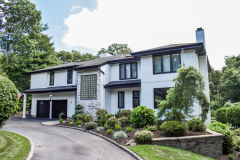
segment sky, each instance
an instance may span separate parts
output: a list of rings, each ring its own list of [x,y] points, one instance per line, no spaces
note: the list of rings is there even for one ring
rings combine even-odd
[[[56,51],[66,50],[64,51],[78,50],[82,53],[91,53],[95,55],[102,48],[106,48],[113,43],[126,43],[133,51],[138,51],[162,46],[164,45],[182,43],[192,43],[196,42],[195,30],[201,26],[205,32],[205,36],[206,48],[210,63],[213,68],[219,70],[225,65],[224,56],[240,55],[240,22],[239,20],[240,12],[239,8],[240,4],[240,0],[232,0],[228,1],[224,0],[203,0],[199,1],[193,0],[140,0],[31,0],[32,3],[36,4],[36,8],[42,12],[42,23],[48,24],[49,30],[43,32],[52,38]]]

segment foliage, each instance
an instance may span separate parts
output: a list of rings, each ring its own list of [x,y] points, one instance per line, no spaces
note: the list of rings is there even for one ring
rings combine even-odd
[[[65,116],[65,112],[64,114],[63,112],[59,114],[59,119],[63,118]]]
[[[240,136],[240,128],[239,128],[235,130],[233,132],[234,137],[235,136]]]
[[[226,108],[231,107],[233,105],[231,103],[227,102],[226,102],[223,107]]]
[[[154,131],[158,130],[157,126],[153,125],[151,126],[147,126],[147,130],[154,132]]]
[[[146,131],[139,131],[135,132],[134,136],[135,142],[139,144],[148,143],[152,141],[153,137],[153,133],[150,131],[144,130]]]
[[[100,117],[98,124],[99,125],[104,125],[109,118],[114,117],[114,115],[112,114],[102,114]]]
[[[115,132],[113,135],[113,139],[122,139],[127,138],[127,134],[126,133],[122,131],[118,131],[119,132]]]
[[[60,118],[59,121],[59,123],[63,123],[64,120]]]
[[[117,118],[113,117],[109,118],[107,121],[108,127],[113,129],[114,127],[115,129],[115,125],[120,124]]]
[[[134,108],[131,115],[131,122],[134,126],[139,127],[143,127],[149,125],[153,125],[155,123],[156,119],[155,115],[154,114],[155,111],[150,108],[148,108],[145,106],[137,106],[139,107]]]
[[[86,115],[87,114],[84,114],[80,113],[82,114],[77,114],[76,116],[76,120],[79,120],[84,121],[84,119]]]
[[[214,117],[215,115],[215,110],[211,109],[211,117]]]
[[[97,124],[94,122],[87,122],[89,123],[85,123],[85,126],[87,130],[93,129],[97,127]]]
[[[192,131],[205,132],[206,130],[206,126],[200,119],[194,118],[192,119],[188,121],[187,120],[187,125],[188,129]]]
[[[98,55],[102,53],[113,53],[113,55],[129,54],[133,51],[127,46],[129,45],[125,44],[121,44],[113,43],[112,45],[108,46],[108,49],[103,48],[102,47],[100,51],[98,51]]]
[[[121,110],[120,108],[115,114],[116,119],[117,118],[120,118],[120,114]]]
[[[130,121],[132,111],[128,109],[123,109],[125,110],[121,110],[119,114],[119,117],[127,117],[129,120]]]
[[[103,109],[98,109],[96,112],[96,113],[98,120],[100,120],[102,115],[104,115],[108,113],[107,110]]]
[[[159,130],[161,125],[163,125],[161,124],[167,120],[158,119],[156,122],[157,124],[157,129]]]
[[[88,114],[84,117],[84,121],[87,122],[93,122],[94,120],[94,118],[92,114]]]
[[[197,99],[202,109],[201,118],[204,122],[207,118],[207,114],[209,110],[210,106],[209,102],[204,92],[204,85],[205,87],[204,79],[200,72],[198,72],[196,68],[195,68],[191,66],[189,67],[182,67],[177,70],[178,76],[172,80],[176,82],[174,87],[169,89],[167,92],[166,100],[156,100],[158,104],[159,108],[158,109],[158,117],[161,118],[164,114],[170,110],[171,110],[172,114],[172,118],[174,116],[176,120],[180,121],[184,118],[180,115],[182,115],[182,112],[187,118],[192,117],[191,114],[193,111],[193,104]]]
[[[227,112],[228,108],[219,108],[215,113],[216,122],[217,121],[223,123],[227,123],[228,122],[227,117]]]
[[[73,115],[72,116],[73,119],[77,119],[76,115],[81,114],[85,113],[84,112],[83,106],[81,104],[77,104],[75,107],[75,114]],[[79,120],[83,120],[85,119],[81,119]]]
[[[115,125],[115,130],[118,131],[116,130],[121,130],[121,126],[119,125]]]
[[[240,105],[234,105],[232,106],[227,109],[227,114],[226,112],[227,118],[227,122],[232,124],[233,125],[240,126],[240,117],[239,119],[240,115]]]
[[[178,117],[181,117],[181,120],[184,120],[186,117],[183,113],[179,112],[173,112],[175,111],[171,109],[170,111],[166,112],[165,112],[164,116],[164,120],[167,121],[178,120]]]
[[[127,117],[121,117],[119,119],[118,117],[118,121],[122,124],[121,125],[129,124],[130,121],[129,120]]]
[[[230,160],[234,160],[234,154],[229,154],[229,158]]]
[[[186,133],[187,127],[186,125],[181,122],[177,121],[165,121],[165,123],[164,121],[160,127],[161,130],[162,128],[163,133],[167,136],[182,136]]]
[[[221,140],[223,140],[222,145],[223,153],[232,153],[233,151],[234,144],[233,141],[232,136],[233,134],[230,128],[230,125],[221,123],[222,122],[214,122],[210,124],[209,129],[213,131],[217,132],[223,135],[223,139]]]
[[[97,131],[105,130],[104,129],[104,127],[103,126],[99,126],[98,128],[97,126]]]
[[[133,128],[131,127],[126,127],[126,132],[129,133],[133,132]]]
[[[78,125],[82,125],[82,121],[81,120],[77,120],[76,123]]]
[[[108,128],[108,124],[106,122],[104,125],[104,128]]]
[[[108,129],[107,132],[109,134],[113,133],[112,132],[112,129]]]
[[[232,139],[233,139],[235,146],[235,148],[239,150],[240,148],[240,136],[234,135],[233,135]]]
[[[73,125],[75,123],[73,122],[69,122],[69,125]]]
[[[18,103],[18,93],[16,88],[14,84],[8,78],[1,76],[0,77],[0,129],[4,124],[4,122],[8,120],[15,111],[16,111]]]
[[[211,120],[216,120],[215,117],[211,117]]]

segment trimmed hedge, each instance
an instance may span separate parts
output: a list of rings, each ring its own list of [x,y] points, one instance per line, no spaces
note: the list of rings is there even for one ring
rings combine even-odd
[[[150,131],[145,130],[143,131],[137,131],[134,135],[135,142],[139,144],[142,144],[151,142],[153,138],[153,133]]]
[[[128,109],[123,109],[125,110],[121,110],[119,114],[120,119],[122,117],[127,117],[129,120],[129,122],[131,117],[132,111]]]
[[[230,108],[219,108],[215,113],[215,117],[217,121],[225,124],[228,122],[227,115],[227,110]]]
[[[186,133],[187,129],[187,127],[184,123],[183,125],[183,122],[175,121],[165,121],[165,123],[164,121],[160,127],[165,135],[168,136],[182,136]]]
[[[139,106],[135,108],[134,108],[131,115],[131,122],[134,126],[138,127],[142,127],[150,125],[154,125],[156,121],[156,118],[154,114],[155,111],[150,108],[148,108],[145,106]]]
[[[233,125],[240,126],[240,106],[238,105],[234,106],[236,105],[229,107],[227,111],[227,122],[232,124]]]
[[[192,119],[188,121],[187,120],[187,125],[188,129],[192,131],[205,132],[206,128],[206,125],[203,123],[205,122],[203,122],[198,118],[194,118]]]

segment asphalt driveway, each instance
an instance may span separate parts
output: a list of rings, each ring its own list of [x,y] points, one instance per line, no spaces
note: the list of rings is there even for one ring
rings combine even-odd
[[[9,120],[5,123],[7,124],[3,126],[2,130],[16,132],[27,136],[32,139],[35,149],[33,160],[132,160],[134,159],[131,155],[109,142],[105,140],[94,135],[77,130],[66,128],[42,125],[41,122],[50,120],[46,119],[23,119],[19,117],[14,117]]]

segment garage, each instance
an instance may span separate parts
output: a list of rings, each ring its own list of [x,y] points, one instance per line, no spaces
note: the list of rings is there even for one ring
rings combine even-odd
[[[38,100],[37,103],[37,117],[44,118],[49,118],[50,110],[50,100]]]
[[[59,114],[63,112],[65,115],[66,116],[62,118],[66,118],[67,114],[67,100],[52,100],[52,118],[59,118]]]

